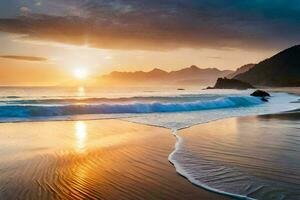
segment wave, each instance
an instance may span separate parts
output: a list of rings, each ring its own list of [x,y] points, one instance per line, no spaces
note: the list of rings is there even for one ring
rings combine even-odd
[[[151,102],[112,103],[92,104],[72,104],[68,105],[54,104],[33,104],[29,105],[25,104],[11,105],[0,105],[0,118],[17,118],[40,117],[63,116],[70,115],[93,114],[111,114],[134,113],[152,113],[175,112],[181,112],[196,111],[213,109],[217,109],[239,107],[251,106],[256,105],[263,103],[260,99],[256,97],[244,96],[230,96],[213,100],[186,102],[173,103]]]
[[[59,96],[53,97],[43,96],[41,97],[28,99],[24,97],[18,96],[8,96],[0,97],[0,104],[7,104],[11,105],[18,104],[66,104],[85,103],[87,104],[112,103],[119,103],[139,101],[148,102],[152,102],[156,101],[163,102],[170,102],[187,101],[191,102],[192,101],[196,101],[200,98],[203,100],[210,100],[215,99],[223,95],[212,95],[206,94],[196,95],[188,94],[190,95],[158,96],[144,96],[122,97],[109,98],[101,97],[75,97],[71,96],[67,97]]]

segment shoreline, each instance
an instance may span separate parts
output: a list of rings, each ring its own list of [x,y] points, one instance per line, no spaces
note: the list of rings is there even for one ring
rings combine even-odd
[[[238,120],[245,121],[249,120],[254,122],[252,123],[258,123],[252,119],[257,119],[260,121],[267,120],[271,122],[275,120],[284,121],[291,121],[300,119],[300,109],[291,110],[291,111],[260,115],[250,116],[233,117],[220,119],[204,123],[199,124],[186,128],[184,128],[174,132],[173,133],[177,140],[175,146],[174,150],[169,156],[169,161],[173,164],[175,169],[178,173],[189,181],[193,184],[199,187],[222,195],[231,197],[235,199],[255,200],[257,198],[254,198],[234,193],[227,192],[213,188],[200,181],[196,179],[183,169],[181,165],[182,163],[177,162],[176,160],[172,158],[179,150],[180,152],[180,146],[183,142],[184,138],[183,138],[186,133],[198,134],[195,132],[203,132],[203,128],[207,126],[212,126],[210,125],[217,126],[220,124],[224,123],[227,121]],[[197,133],[200,134],[205,134],[203,133]],[[243,124],[241,123],[240,127]],[[182,154],[182,152],[179,153]]]
[[[187,172],[183,170],[179,163],[174,159],[173,160],[172,156],[175,155],[178,150],[179,149],[183,139],[176,133],[181,130],[187,129],[189,128],[184,128],[182,129],[173,131],[173,135],[175,136],[176,140],[176,142],[174,146],[174,149],[168,157],[169,162],[172,164],[175,169],[176,172],[185,179],[189,181],[191,184],[196,186],[200,188],[208,191],[213,193],[220,194],[220,195],[236,199],[245,200],[255,200],[255,199],[240,195],[219,190],[204,184],[190,176],[189,176]],[[223,119],[218,119],[220,120],[216,120],[214,121],[225,120]],[[201,124],[197,124],[199,125],[194,125],[197,126],[201,126]],[[209,123],[211,122],[206,122]]]

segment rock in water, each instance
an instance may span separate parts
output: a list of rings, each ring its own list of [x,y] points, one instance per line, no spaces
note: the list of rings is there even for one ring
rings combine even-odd
[[[259,97],[263,97],[263,98],[272,96],[268,93],[262,90],[257,90],[250,95],[252,96]]]
[[[265,102],[269,102],[267,101],[269,100],[264,97],[262,97],[261,100]]]

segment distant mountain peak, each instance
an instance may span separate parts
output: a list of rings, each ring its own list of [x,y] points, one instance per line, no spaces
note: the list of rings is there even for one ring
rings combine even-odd
[[[163,70],[158,68],[155,68],[150,71],[148,72],[151,73],[167,73],[167,72]]]
[[[193,70],[196,70],[201,69],[195,65],[191,65],[189,68]]]
[[[255,66],[255,64],[248,64],[244,65],[236,69],[236,71],[232,73],[225,77],[230,79],[240,74],[245,73],[245,72],[250,70],[251,68]]]

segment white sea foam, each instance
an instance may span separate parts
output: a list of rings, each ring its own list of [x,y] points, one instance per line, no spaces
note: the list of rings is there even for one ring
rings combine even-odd
[[[134,122],[163,127],[168,128],[173,130],[177,130],[189,127],[193,125],[204,123],[220,119],[231,117],[245,116],[256,115],[269,114],[287,111],[299,108],[299,104],[295,103],[291,103],[299,99],[299,96],[289,94],[285,93],[272,93],[272,96],[267,103],[259,103],[260,100],[254,97],[250,97],[250,101],[248,103],[248,97],[245,97],[247,100],[246,106],[241,106],[225,107],[220,107],[217,109],[211,109],[195,111],[187,112],[161,113],[140,114],[140,115],[130,118],[127,120]],[[255,98],[256,100],[251,99]]]

